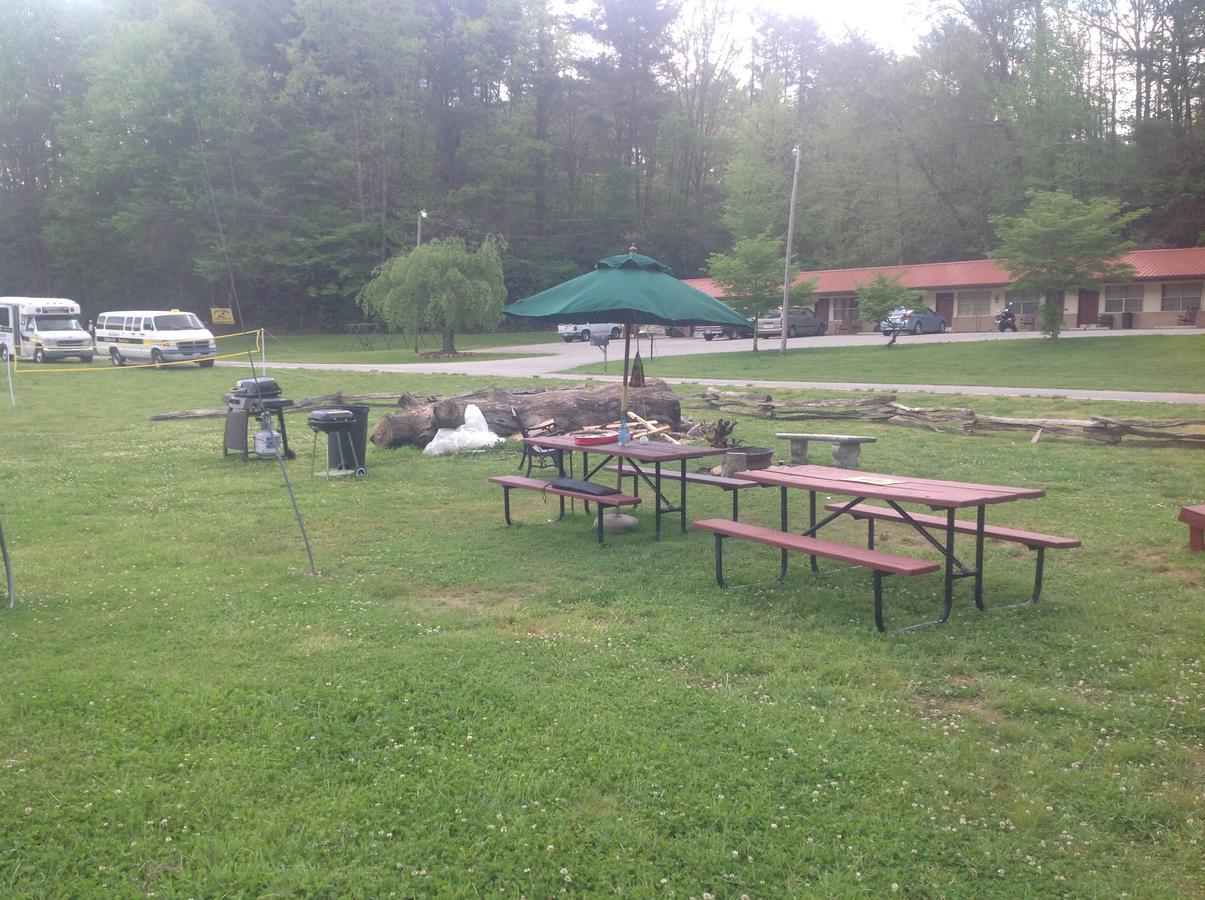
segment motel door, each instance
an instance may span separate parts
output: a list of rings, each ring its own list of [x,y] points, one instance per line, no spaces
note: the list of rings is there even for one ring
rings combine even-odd
[[[1097,325],[1099,309],[1099,291],[1081,289],[1078,296],[1077,325]]]
[[[937,293],[935,298],[936,312],[945,321],[948,326],[952,326],[954,317],[954,298],[955,296],[953,292],[945,292],[943,293]]]
[[[827,322],[829,318],[830,308],[830,301],[828,297],[816,300],[814,309],[817,319],[822,322]]]

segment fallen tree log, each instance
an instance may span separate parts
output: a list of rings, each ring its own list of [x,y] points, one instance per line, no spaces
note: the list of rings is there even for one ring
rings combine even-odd
[[[299,401],[290,407],[285,407],[282,411],[286,413],[308,412],[318,408],[355,404],[406,406],[438,399],[430,396],[426,401],[417,399],[414,395],[396,392],[375,392],[363,394],[346,394],[339,392],[307,398]],[[181,419],[222,417],[226,415],[227,407],[185,410],[154,414],[148,418],[152,421],[161,421]],[[388,401],[387,405],[380,401]]]
[[[495,388],[471,394],[445,398],[384,416],[377,424],[370,438],[375,445],[385,449],[411,445],[425,448],[439,428],[456,428],[463,424],[465,407],[471,402],[480,409],[492,431],[503,436],[518,434],[520,421],[529,426],[551,417],[560,431],[569,432],[588,426],[616,421],[620,414],[621,385],[609,384],[601,387],[518,391]],[[678,398],[664,381],[651,379],[642,387],[629,387],[629,410],[645,419],[654,420],[677,431],[681,423],[681,410]]]

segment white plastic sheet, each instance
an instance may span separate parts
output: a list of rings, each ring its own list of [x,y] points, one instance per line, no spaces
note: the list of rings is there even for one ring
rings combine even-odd
[[[439,429],[433,439],[423,450],[424,455],[445,455],[470,450],[475,450],[492,447],[502,442],[502,438],[490,430],[484,416],[476,405],[468,404],[465,409],[465,423],[457,429]]]

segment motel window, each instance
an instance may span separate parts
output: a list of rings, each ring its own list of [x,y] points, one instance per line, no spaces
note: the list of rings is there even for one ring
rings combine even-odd
[[[973,291],[957,291],[957,316],[988,316],[990,312],[991,293],[987,290],[977,290]]]
[[[1040,300],[1035,292],[1014,290],[1006,292],[1006,303],[1011,303],[1015,315],[1019,316],[1028,315],[1036,315],[1040,305]]]
[[[1161,311],[1181,311],[1194,308],[1200,308],[1202,292],[1202,282],[1186,282],[1182,283],[1167,283],[1162,286]]]
[[[842,297],[833,297],[831,301],[831,318],[835,321],[843,321],[849,318],[857,318],[859,302],[857,296],[846,296]]]
[[[1135,284],[1127,285],[1107,285],[1104,290],[1104,313],[1143,312],[1143,286]]]

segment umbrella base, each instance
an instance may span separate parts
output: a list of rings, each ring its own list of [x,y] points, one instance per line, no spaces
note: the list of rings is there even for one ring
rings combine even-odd
[[[639,520],[635,517],[616,510],[602,514],[603,522],[603,531],[607,534],[623,533],[634,530],[639,525]]]

